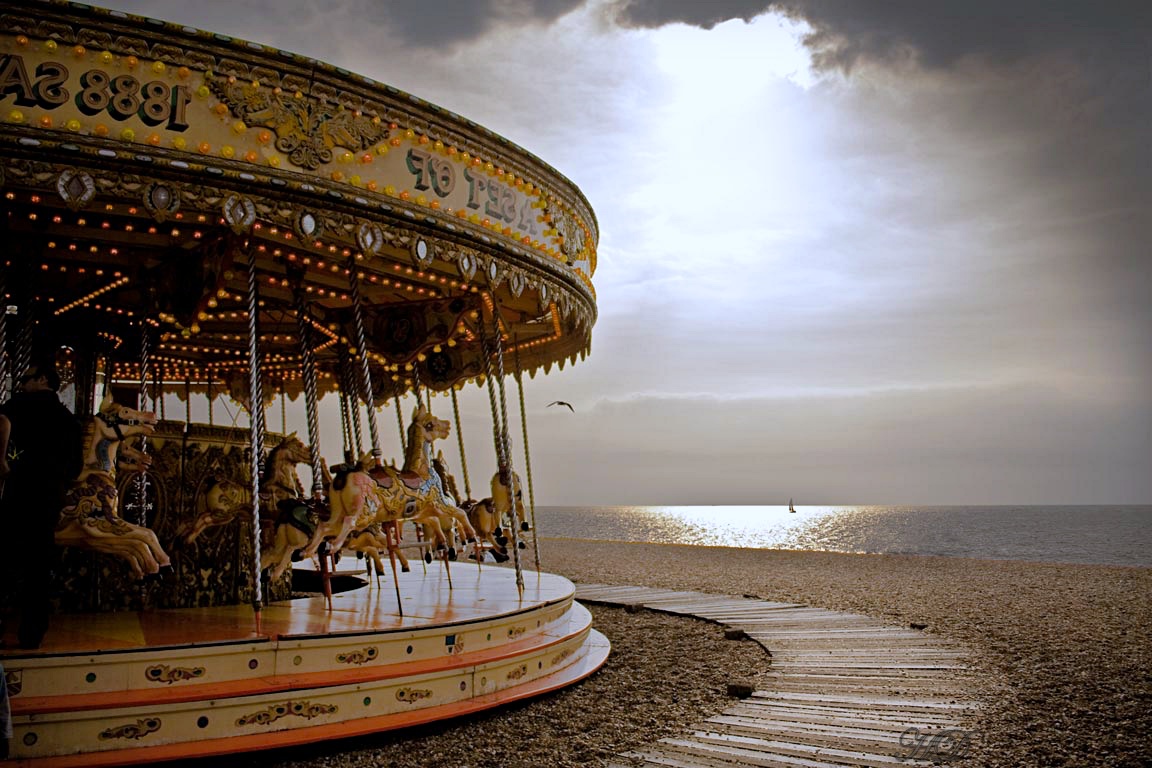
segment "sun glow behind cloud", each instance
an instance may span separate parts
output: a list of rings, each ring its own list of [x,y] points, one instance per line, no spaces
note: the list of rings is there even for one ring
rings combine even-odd
[[[1058,24],[1059,37],[1021,17],[987,23],[1003,13],[1000,5],[955,4],[956,23],[943,25],[918,3],[885,3],[857,16],[857,4],[790,3],[851,44],[851,73],[813,71],[801,41],[810,28],[767,13],[703,28],[659,21],[627,29],[604,20],[610,1],[514,4],[524,18],[453,16],[454,39],[407,38],[442,12],[431,4],[398,4],[389,11],[412,17],[397,25],[366,0],[323,6],[312,0],[246,3],[115,0],[115,6],[299,51],[389,83],[461,114],[527,148],[579,184],[599,218],[598,318],[590,360],[527,383],[538,497],[545,503],[743,503],[798,493],[808,501],[961,503],[1144,501],[1151,489],[1146,466],[1152,430],[1148,241],[1150,146],[1145,135],[1152,91],[1102,54],[1078,59],[1079,22]],[[474,478],[492,470],[486,396],[470,387],[462,402]],[[920,47],[920,58],[893,64],[875,45],[895,39]],[[655,2],[642,5],[654,14],[709,7]],[[575,415],[542,407],[555,398],[575,403]],[[716,484],[704,489],[696,474],[703,468]],[[1072,20],[1095,13],[1080,3]],[[711,6],[756,8],[753,2]]]

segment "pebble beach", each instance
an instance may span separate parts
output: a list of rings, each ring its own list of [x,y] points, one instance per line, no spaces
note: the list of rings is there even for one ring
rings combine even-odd
[[[759,597],[869,615],[895,625],[924,624],[927,630],[963,644],[971,651],[981,709],[967,726],[973,735],[971,755],[953,765],[998,767],[1045,766],[1138,768],[1152,764],[1152,569],[1142,568],[891,555],[868,555],[554,539],[540,540],[543,569],[581,583],[633,585]],[[683,730],[731,705],[725,686],[734,681],[767,684],[759,675],[769,668],[771,658],[755,642],[725,640],[721,627],[697,620],[592,605],[595,626],[612,640],[613,654],[603,669],[571,689],[480,716],[414,730],[282,751],[194,762],[195,766],[271,768],[395,766],[454,766],[604,766],[613,756]]]

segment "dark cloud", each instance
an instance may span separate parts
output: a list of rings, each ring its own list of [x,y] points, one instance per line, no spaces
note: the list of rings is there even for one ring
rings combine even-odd
[[[1033,56],[1072,51],[1086,57],[1143,59],[1145,79],[1152,36],[1152,4],[1144,0],[1106,0],[1097,3],[1080,0],[971,0],[946,2],[918,0],[884,0],[878,3],[855,0],[718,0],[612,0],[607,15],[622,27],[655,28],[676,22],[708,28],[733,19],[749,20],[772,10],[812,27],[806,41],[819,68],[849,70],[863,62],[900,63],[913,59],[925,69],[949,68],[967,57],[981,57],[998,63],[1010,63]]]
[[[682,23],[709,29],[723,22],[735,19],[748,21],[767,10],[768,4],[762,0],[645,0],[616,0],[608,6],[608,17],[621,26],[635,28],[655,28],[674,23]]]
[[[980,57],[996,63],[1012,63],[1029,57],[1068,52],[1087,57],[1101,56],[1148,57],[1152,5],[1142,0],[1107,0],[1098,3],[1079,0],[971,0],[945,3],[904,0],[864,3],[847,0],[781,0],[772,7],[794,19],[806,21],[813,30],[806,40],[819,67],[849,70],[862,61],[899,62],[911,55],[925,69],[949,68],[967,57]]]
[[[499,28],[549,24],[583,4],[584,0],[473,0],[469,2],[457,0],[356,0],[363,5],[366,18],[387,25],[402,44],[432,49],[447,48],[476,39]]]

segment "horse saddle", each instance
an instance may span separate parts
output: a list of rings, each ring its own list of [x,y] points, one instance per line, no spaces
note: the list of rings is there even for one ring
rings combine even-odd
[[[396,471],[396,475],[406,487],[412,490],[420,490],[427,479],[418,473],[409,471]],[[378,486],[384,489],[388,489],[392,487],[393,482],[392,475],[382,467],[375,467],[369,471],[369,474],[376,482]]]

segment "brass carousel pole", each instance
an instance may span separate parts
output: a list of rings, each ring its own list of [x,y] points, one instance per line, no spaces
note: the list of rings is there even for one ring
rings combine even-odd
[[[356,355],[360,362],[360,383],[363,397],[367,410],[368,424],[372,455],[378,467],[383,461],[374,401],[371,372],[369,362],[359,277],[354,257],[350,257],[348,268],[352,302],[353,319],[356,336]],[[366,257],[372,255],[379,249],[379,243],[383,236],[377,237],[378,231],[370,225],[358,233],[359,244]],[[403,427],[401,419],[401,441],[403,445]],[[399,416],[399,405],[396,410]]]
[[[509,511],[511,523],[509,527],[512,532],[512,545],[517,587],[522,598],[524,587],[522,567],[519,555],[519,541],[515,517],[515,501],[507,430],[501,418],[501,411],[506,416],[506,405],[498,410],[491,361],[494,351],[497,358],[499,378],[503,379],[503,367],[499,323],[493,310],[493,322],[496,338],[491,346],[488,341],[485,328],[486,322],[481,308],[478,326],[493,422],[493,435],[498,461],[500,482],[508,488],[511,507]],[[499,385],[503,401],[503,381]]]
[[[319,439],[319,430],[317,409],[318,391],[315,351],[312,342],[312,329],[307,301],[303,285],[304,275],[299,271],[291,270],[289,276],[293,284],[297,325],[302,359],[305,402],[312,474],[311,498],[313,502],[321,501],[323,494],[323,487]],[[323,590],[330,610],[332,606],[332,600],[327,543],[321,543],[318,551]]]
[[[9,367],[7,349],[6,324],[8,303],[6,293],[6,287],[8,270],[6,266],[4,269],[0,269],[0,403],[7,402],[10,396],[8,371]]]
[[[534,562],[537,572],[540,568],[540,562],[534,498],[533,479],[530,457],[527,420],[521,367],[518,344],[514,341],[515,380],[517,384],[521,419],[524,448],[525,467],[527,478],[530,502],[530,509]]]
[[[264,415],[261,368],[258,346],[258,315],[259,309],[256,261],[256,249],[246,242],[248,253],[247,298],[248,320],[248,341],[249,383],[251,410],[250,446],[251,460],[250,468],[252,483],[252,533],[253,557],[252,570],[253,592],[253,607],[259,628],[263,600],[261,574],[261,546],[260,503],[261,477],[266,431]],[[209,411],[209,422],[211,425],[212,401],[212,380],[209,372],[208,385]]]
[[[453,409],[456,425],[457,439],[461,460],[461,464],[467,500],[471,500],[472,496],[463,439],[462,434],[461,421],[455,386],[450,390]]]
[[[151,352],[148,325],[146,316],[143,312],[140,320],[141,336],[140,361],[140,379],[139,400],[140,410],[147,410],[147,404],[151,370]],[[136,524],[147,527],[148,497],[149,478],[146,468],[140,468],[137,473],[135,484],[135,499],[134,506],[136,513]],[[141,435],[139,449],[141,453],[147,454],[147,435]],[[152,405],[155,407],[155,398]]]

